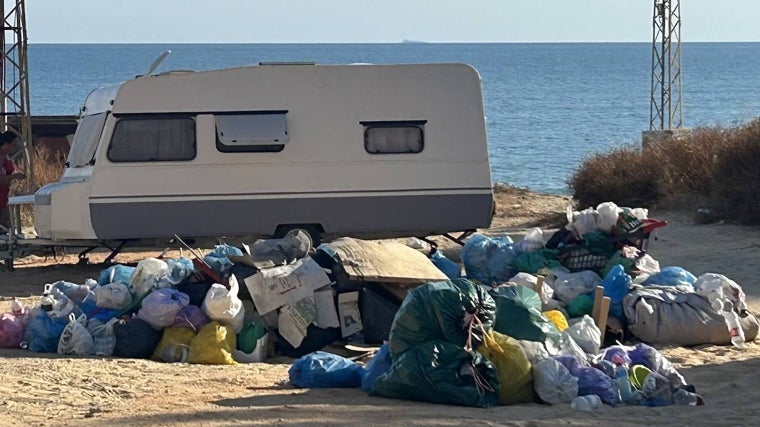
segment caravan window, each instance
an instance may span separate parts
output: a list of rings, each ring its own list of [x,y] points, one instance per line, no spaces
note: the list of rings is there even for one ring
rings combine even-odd
[[[426,121],[396,121],[392,122],[359,122],[365,127],[364,136],[364,140],[365,150],[371,154],[392,154],[419,153],[423,150],[424,144],[424,135],[423,128]]]
[[[285,145],[289,140],[286,118],[287,111],[256,111],[258,112],[232,113],[215,113],[216,129],[216,141],[217,149],[222,152],[278,152],[283,150]]]
[[[81,118],[77,126],[74,137],[71,143],[71,148],[67,160],[66,166],[76,168],[92,164],[96,149],[102,133],[107,114],[105,112],[98,114],[85,116]]]
[[[163,117],[149,116],[135,117],[123,116],[117,121],[108,151],[108,159],[114,162],[178,161],[185,161],[194,159],[196,154],[195,122],[192,117],[182,116],[175,116]]]

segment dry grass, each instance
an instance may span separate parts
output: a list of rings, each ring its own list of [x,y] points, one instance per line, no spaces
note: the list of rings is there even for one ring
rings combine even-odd
[[[613,201],[619,205],[653,207],[657,206],[699,208],[707,208],[712,212],[711,219],[723,219],[749,224],[760,224],[760,143],[760,118],[746,124],[733,128],[711,127],[698,128],[681,138],[654,144],[644,149],[637,146],[624,147],[587,158],[569,179],[569,184],[579,206],[594,206],[605,201]]]
[[[34,171],[34,181],[31,185],[34,188],[28,188],[30,185],[26,180],[22,181],[13,181],[11,188],[11,195],[18,195],[29,194],[35,189],[43,186],[48,183],[58,181],[62,174],[64,169],[64,164],[58,152],[45,146],[36,146],[33,151],[31,160]],[[33,208],[30,206],[23,206],[21,212],[22,226],[27,227],[33,225]],[[15,167],[21,168],[20,163]]]

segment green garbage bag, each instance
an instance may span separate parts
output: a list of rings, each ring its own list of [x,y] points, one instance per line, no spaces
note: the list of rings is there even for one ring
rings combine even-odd
[[[592,314],[594,301],[592,297],[587,294],[581,294],[571,300],[567,305],[567,312],[569,317],[573,318],[577,317],[581,317],[587,314]]]
[[[429,283],[416,288],[409,292],[395,316],[390,330],[389,343],[392,359],[394,359],[415,346],[433,340],[441,340],[454,344],[459,347],[465,346],[472,331],[471,343],[474,349],[482,342],[482,331],[490,331],[494,316],[495,305],[486,288],[466,279],[454,279],[445,281]],[[476,326],[469,330],[471,322]],[[484,326],[481,330],[480,323]]]
[[[490,292],[496,303],[496,316],[493,326],[493,330],[519,340],[523,340],[545,342],[548,337],[558,343],[559,337],[559,332],[554,324],[542,314],[541,309],[542,305],[539,294],[532,289],[518,285],[493,288]]]
[[[443,341],[435,340],[414,346],[394,360],[389,370],[376,379],[369,393],[372,396],[377,396],[408,400],[477,407],[491,407],[499,404],[499,385],[497,373],[493,365],[479,353],[465,350],[460,346]]]
[[[253,322],[243,327],[243,328],[237,336],[237,348],[243,352],[249,354],[253,352],[256,349],[257,341],[267,333],[265,327],[260,323]]]
[[[541,269],[545,268],[550,270],[561,266],[560,262],[557,259],[557,250],[545,249],[541,249],[534,251],[521,253],[514,258],[513,263],[518,272],[523,272],[533,274],[537,274]]]

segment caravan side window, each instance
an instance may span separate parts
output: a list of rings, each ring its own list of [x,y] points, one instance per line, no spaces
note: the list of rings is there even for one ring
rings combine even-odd
[[[400,154],[419,153],[423,150],[424,144],[424,125],[427,121],[364,121],[359,123],[365,127],[364,132],[364,142],[365,150],[371,154]]]
[[[281,152],[289,140],[286,116],[287,111],[256,111],[251,112],[215,113],[216,129],[216,145],[218,150],[222,152]]]
[[[108,159],[113,162],[182,161],[193,160],[196,155],[196,143],[195,122],[193,118],[188,116],[124,116],[118,117],[107,153]]]

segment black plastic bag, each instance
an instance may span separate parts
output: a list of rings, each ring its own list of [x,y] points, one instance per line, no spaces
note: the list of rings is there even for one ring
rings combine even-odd
[[[116,338],[116,344],[114,348],[113,355],[118,357],[135,358],[150,358],[162,337],[162,332],[156,330],[149,324],[145,321],[139,318],[135,318],[128,320],[121,320],[115,323],[113,327],[113,331]]]

